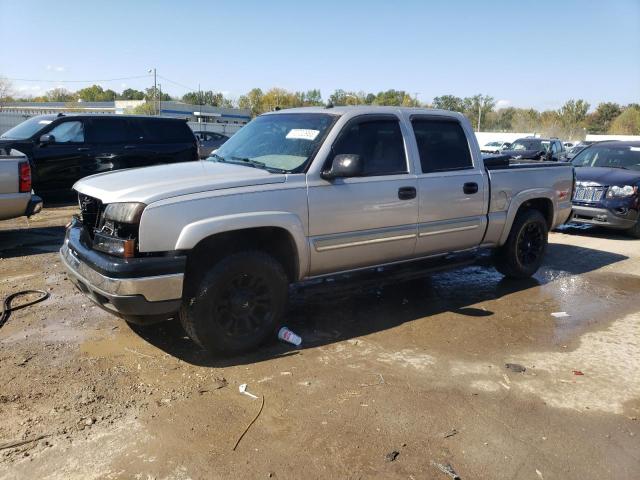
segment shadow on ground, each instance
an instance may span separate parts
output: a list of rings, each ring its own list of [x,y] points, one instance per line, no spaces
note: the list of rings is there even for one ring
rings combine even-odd
[[[295,291],[291,298],[289,310],[283,322],[302,336],[304,341],[300,349],[316,347],[350,339],[393,328],[407,322],[445,312],[452,312],[466,317],[471,321],[481,321],[482,317],[501,316],[505,313],[472,307],[478,303],[503,298],[515,293],[531,290],[559,279],[590,272],[627,259],[624,255],[586,248],[561,244],[550,244],[545,264],[534,278],[518,280],[504,278],[491,267],[489,256],[481,256],[476,264],[448,271],[391,283],[384,281],[389,272],[370,272],[327,280]],[[177,320],[147,327],[130,326],[140,337],[169,354],[194,365],[218,367],[253,363],[299,353],[287,344],[271,342],[251,354],[226,358],[214,358],[190,340]]]
[[[28,228],[0,231],[0,258],[9,258],[26,256],[30,255],[54,252],[60,249],[64,240],[65,230],[64,226],[49,226],[51,227]]]

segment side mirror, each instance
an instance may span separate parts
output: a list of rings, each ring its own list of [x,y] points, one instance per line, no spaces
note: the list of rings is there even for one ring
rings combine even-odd
[[[329,180],[335,178],[342,178],[362,176],[364,172],[364,166],[361,156],[354,154],[339,154],[334,157],[332,163],[331,168],[322,172],[321,177],[326,180]]]
[[[41,144],[48,144],[55,143],[55,138],[53,135],[47,134],[45,134],[40,136],[39,140]]]

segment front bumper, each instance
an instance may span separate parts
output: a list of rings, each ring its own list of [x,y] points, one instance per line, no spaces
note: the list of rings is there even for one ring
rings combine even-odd
[[[638,222],[639,216],[638,210],[632,208],[616,209],[611,209],[578,205],[573,204],[572,211],[569,222],[604,226],[605,227],[624,230],[632,228]]]
[[[123,259],[100,253],[90,248],[90,240],[81,222],[75,219],[67,229],[64,243],[60,251],[61,259],[73,284],[98,305],[113,314],[124,317],[137,323],[145,323],[157,320],[160,317],[168,318],[174,315],[180,308],[186,256],[145,257],[129,259]]]

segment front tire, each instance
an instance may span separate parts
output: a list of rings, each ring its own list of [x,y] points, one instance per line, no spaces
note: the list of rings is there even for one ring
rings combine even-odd
[[[524,210],[517,214],[508,237],[506,243],[495,252],[494,259],[495,268],[506,277],[517,278],[529,278],[536,272],[542,263],[548,242],[548,227],[544,217],[538,210]]]
[[[191,339],[213,354],[238,354],[255,349],[277,330],[286,306],[288,291],[288,280],[282,265],[269,255],[258,251],[243,251],[224,257],[202,276],[195,290],[195,296],[184,299],[180,314],[181,324]]]

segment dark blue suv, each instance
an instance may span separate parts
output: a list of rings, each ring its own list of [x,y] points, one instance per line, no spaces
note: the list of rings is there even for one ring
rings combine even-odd
[[[640,142],[606,141],[589,146],[576,155],[572,160],[576,174],[576,186],[573,198],[573,210],[570,221],[579,223],[596,225],[623,230],[636,238],[640,238]]]

